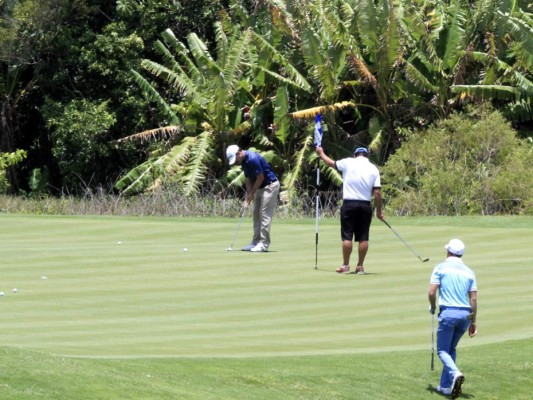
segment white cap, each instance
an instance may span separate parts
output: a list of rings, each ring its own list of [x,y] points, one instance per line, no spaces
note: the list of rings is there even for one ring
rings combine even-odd
[[[226,155],[229,165],[233,165],[235,163],[236,159],[236,155],[239,150],[239,146],[235,145],[231,145],[227,148],[226,153]]]
[[[451,239],[448,244],[443,247],[451,253],[456,255],[461,256],[464,254],[465,247],[464,243],[461,240],[457,239]]]

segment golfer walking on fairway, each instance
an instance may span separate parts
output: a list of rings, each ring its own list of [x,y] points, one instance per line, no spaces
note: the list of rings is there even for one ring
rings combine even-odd
[[[476,326],[477,304],[477,288],[475,275],[473,271],[463,263],[462,259],[465,249],[463,242],[458,239],[452,239],[445,247],[447,254],[446,260],[435,267],[431,275],[428,296],[430,305],[429,310],[431,314],[435,314],[437,293],[439,306],[437,338],[437,353],[443,364],[443,368],[437,392],[451,396],[453,400],[461,394],[461,387],[465,378],[456,365],[456,348],[462,336],[468,329],[470,338],[477,334]]]
[[[352,241],[358,242],[358,260],[355,274],[364,274],[364,261],[369,247],[369,231],[372,218],[372,209],[371,200],[373,195],[376,216],[383,221],[381,186],[379,169],[368,160],[369,153],[367,148],[363,147],[356,148],[352,157],[336,161],[326,155],[322,147],[316,147],[316,153],[329,167],[335,168],[343,174],[343,202],[340,215],[343,263],[335,272],[340,273],[350,273],[350,268],[349,264],[352,251]]]
[[[267,252],[271,243],[270,234],[271,225],[280,188],[280,184],[276,176],[268,162],[261,155],[249,150],[244,150],[235,145],[230,145],[227,149],[226,154],[229,165],[240,165],[246,177],[246,191],[247,195],[243,205],[246,207],[254,200],[253,223],[254,231],[252,240],[250,244],[242,249],[243,251],[260,252]]]

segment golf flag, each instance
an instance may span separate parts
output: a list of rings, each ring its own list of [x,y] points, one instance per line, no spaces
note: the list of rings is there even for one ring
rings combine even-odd
[[[315,147],[321,147],[322,137],[321,117],[321,114],[317,114],[315,121],[314,136],[314,143]]]

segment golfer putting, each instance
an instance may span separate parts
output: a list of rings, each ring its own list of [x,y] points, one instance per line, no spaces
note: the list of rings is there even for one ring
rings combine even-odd
[[[341,232],[343,263],[335,272],[340,273],[350,273],[350,259],[352,251],[353,241],[359,242],[358,247],[358,259],[355,274],[365,275],[364,264],[369,245],[369,231],[373,213],[371,201],[373,196],[377,217],[383,221],[381,186],[379,169],[368,160],[369,152],[364,146],[356,148],[352,157],[336,161],[327,156],[322,147],[316,146],[316,153],[329,168],[334,168],[341,172],[343,177],[343,203],[341,209]]]
[[[465,249],[464,243],[458,239],[453,239],[444,247],[447,251],[447,257],[445,261],[437,265],[432,272],[428,294],[430,314],[434,314],[436,310],[437,291],[439,308],[437,336],[437,353],[443,365],[440,382],[436,390],[445,395],[450,395],[453,400],[462,394],[462,385],[465,380],[463,373],[459,370],[456,364],[456,347],[467,329],[471,338],[477,334],[476,322],[477,310],[477,286],[474,272],[463,263],[462,259]]]
[[[226,151],[226,155],[229,165],[240,165],[246,178],[246,196],[242,209],[246,209],[251,202],[254,201],[253,212],[253,236],[250,244],[241,249],[244,251],[259,252],[267,252],[271,243],[270,230],[280,188],[280,184],[275,174],[270,165],[261,155],[249,150],[244,150],[235,145],[230,145]]]

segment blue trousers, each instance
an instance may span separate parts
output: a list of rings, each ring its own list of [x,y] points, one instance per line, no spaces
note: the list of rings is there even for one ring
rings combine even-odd
[[[439,314],[437,336],[437,352],[439,357],[443,364],[443,368],[440,381],[440,386],[444,388],[451,388],[454,375],[459,370],[456,365],[456,348],[461,338],[468,329],[471,321],[467,318],[471,311],[464,309],[444,309]]]

